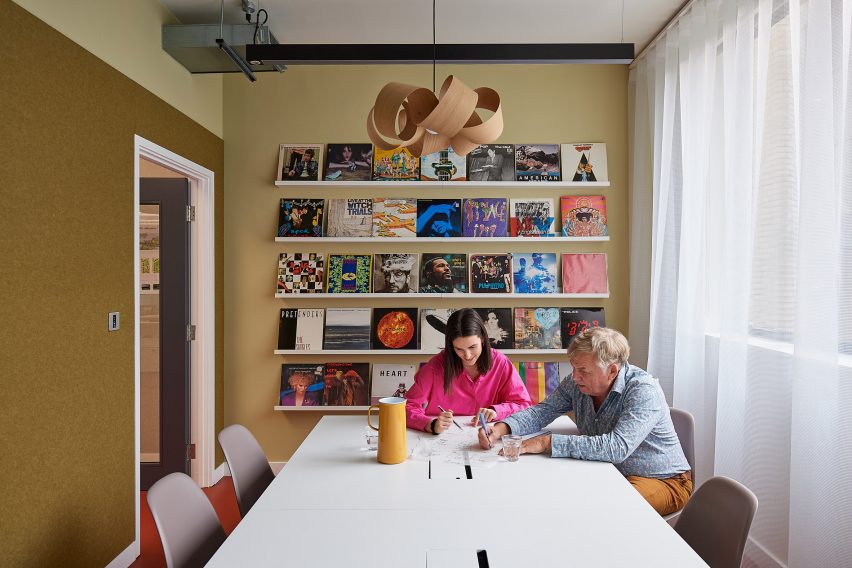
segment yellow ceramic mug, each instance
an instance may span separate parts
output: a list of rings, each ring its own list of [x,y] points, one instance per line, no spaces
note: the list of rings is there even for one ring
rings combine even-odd
[[[367,421],[370,427],[379,432],[377,458],[379,462],[387,464],[395,464],[403,462],[406,458],[407,453],[406,444],[406,424],[405,407],[406,399],[399,397],[386,397],[379,400],[379,404],[371,406],[368,410]],[[372,426],[370,418],[375,408],[379,414],[379,427]]]

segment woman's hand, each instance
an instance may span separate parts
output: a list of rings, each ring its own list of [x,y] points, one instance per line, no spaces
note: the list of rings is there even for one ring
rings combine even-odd
[[[482,427],[478,428],[478,439],[480,447],[486,450],[491,449],[500,440],[503,435],[510,433],[509,427],[504,423],[501,422],[491,425],[487,437]]]
[[[474,415],[469,423],[470,426],[476,425],[479,421],[479,415],[482,414],[486,422],[486,423],[491,422],[496,419],[497,414],[495,410],[491,408],[480,408],[475,415]]]
[[[453,415],[450,411],[445,411],[436,417],[434,424],[434,432],[438,434],[449,429],[452,425]]]

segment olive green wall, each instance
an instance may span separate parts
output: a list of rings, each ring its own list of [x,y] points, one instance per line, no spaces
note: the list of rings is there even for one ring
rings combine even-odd
[[[275,188],[274,183],[279,143],[367,142],[365,119],[380,88],[390,80],[431,87],[432,66],[292,66],[283,74],[262,74],[255,84],[235,75],[224,78],[224,116],[226,184],[230,192],[225,196],[226,334],[225,423],[242,423],[256,435],[271,461],[287,460],[323,413],[273,411],[279,388],[280,365],[285,358],[274,355],[279,308],[286,306],[317,307],[393,306],[462,307],[460,301],[415,299],[379,300],[340,299],[332,303],[320,300],[283,301],[274,299],[277,254],[285,250],[329,252],[376,252],[370,244],[295,246],[274,243],[279,199],[283,197],[407,196],[422,197],[456,197],[493,195],[541,197],[583,193],[575,188],[418,189],[392,185],[362,188]],[[470,87],[489,86],[501,93],[506,127],[499,143],[607,142],[611,188],[602,190],[607,198],[611,241],[607,243],[564,243],[543,249],[558,252],[608,252],[611,297],[606,300],[493,300],[492,305],[521,306],[604,305],[608,324],[626,333],[628,320],[627,116],[627,67],[619,65],[513,66],[440,66],[437,70],[438,84],[452,72]],[[544,246],[534,243],[490,244],[446,245],[456,252],[533,251]],[[351,360],[394,363],[417,361],[400,355],[374,358],[355,356]],[[382,245],[382,252],[426,252],[431,246],[413,242],[393,250]],[[321,361],[321,357],[293,356],[293,362]],[[488,307],[488,302],[476,301],[475,306]],[[528,356],[512,356],[518,359],[535,359]]]
[[[223,141],[218,137],[9,0],[0,0],[0,35],[5,40],[0,65],[0,188],[3,206],[0,210],[0,405],[0,457],[0,563],[6,566],[104,566],[123,551],[134,540],[134,440],[133,233],[134,133],[216,172],[217,431],[222,426],[223,250]],[[108,311],[122,312],[122,330],[108,334],[106,324]]]

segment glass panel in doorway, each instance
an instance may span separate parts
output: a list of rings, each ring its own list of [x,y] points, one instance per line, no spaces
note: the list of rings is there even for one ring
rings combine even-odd
[[[160,205],[140,205],[140,232],[139,236],[140,248],[140,364],[141,370],[140,383],[140,461],[147,463],[160,463],[160,443],[161,360],[160,315]]]

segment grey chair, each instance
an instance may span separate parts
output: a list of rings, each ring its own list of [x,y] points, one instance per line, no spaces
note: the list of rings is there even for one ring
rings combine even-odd
[[[675,431],[679,439],[681,446],[690,468],[690,477],[693,483],[693,490],[695,482],[695,448],[694,419],[691,413],[675,408],[670,408],[670,414]],[[680,510],[664,516],[664,518],[669,524],[674,525],[674,520],[680,514]]]
[[[243,425],[235,424],[224,429],[219,433],[218,438],[230,470],[241,516],[245,516],[260,496],[274,479],[274,475],[263,451],[254,437]]]
[[[160,536],[168,568],[188,568],[203,567],[225,540],[226,536],[214,509],[207,497],[191,478],[182,473],[178,472],[167,475],[155,483],[147,492],[147,500]]]
[[[727,477],[717,476],[703,483],[683,508],[674,529],[711,568],[739,568],[752,521],[758,506],[758,501],[754,493],[743,485]]]

